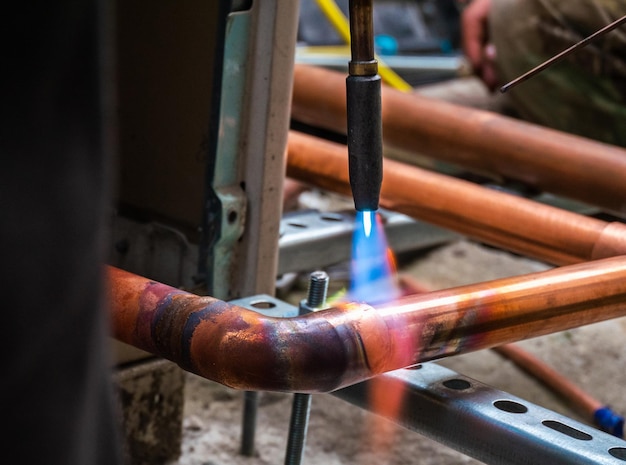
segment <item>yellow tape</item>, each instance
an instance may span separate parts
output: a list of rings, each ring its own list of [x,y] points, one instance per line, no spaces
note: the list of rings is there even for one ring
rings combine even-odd
[[[316,0],[317,4],[326,17],[344,41],[350,45],[350,29],[349,22],[341,10],[337,5],[334,0]],[[395,71],[385,64],[383,60],[376,56],[379,66],[379,73],[384,82],[398,90],[406,92],[412,91],[412,86],[399,76]]]

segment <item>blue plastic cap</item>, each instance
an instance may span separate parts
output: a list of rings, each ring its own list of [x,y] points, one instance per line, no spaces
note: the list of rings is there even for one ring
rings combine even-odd
[[[624,417],[621,416],[612,411],[609,407],[603,407],[596,410],[594,414],[594,419],[596,423],[602,430],[620,438],[624,438]]]
[[[382,34],[375,36],[374,41],[375,47],[377,51],[380,55],[397,55],[399,47],[397,40],[393,36]]]

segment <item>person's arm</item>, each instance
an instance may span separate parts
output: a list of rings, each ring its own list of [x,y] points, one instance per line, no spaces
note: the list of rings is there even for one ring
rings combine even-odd
[[[481,78],[490,90],[494,90],[498,86],[498,81],[495,69],[495,47],[489,42],[488,25],[489,14],[491,7],[491,0],[473,0],[464,8],[461,18],[462,48],[476,75]]]

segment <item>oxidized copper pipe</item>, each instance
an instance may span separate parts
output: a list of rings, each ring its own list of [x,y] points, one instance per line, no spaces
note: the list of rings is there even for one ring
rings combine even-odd
[[[453,104],[415,94],[408,94],[383,85],[382,96],[383,135],[385,144],[461,166],[478,173],[518,180],[545,192],[550,192],[598,206],[618,214],[626,214],[626,184],[623,177],[626,172],[626,150],[621,148],[513,119],[494,113]],[[346,129],[345,77],[342,73],[305,65],[296,65],[294,75],[292,117],[304,123],[344,133]]]
[[[626,315],[626,257],[614,257],[521,276],[497,280],[407,297],[373,308],[365,304],[351,303],[293,318],[272,318],[208,297],[200,297],[115,268],[109,267],[111,313],[114,336],[121,341],[176,362],[186,370],[235,388],[250,390],[309,392],[331,391],[386,372],[426,361],[487,348],[585,325]]]
[[[481,186],[476,184],[392,160],[385,160],[380,204],[385,208],[458,232],[486,243],[551,263],[561,265],[618,255],[626,254],[626,225],[616,222],[610,223]],[[287,163],[287,176],[332,191],[349,195],[347,152],[345,146],[301,133],[291,131],[288,138]]]

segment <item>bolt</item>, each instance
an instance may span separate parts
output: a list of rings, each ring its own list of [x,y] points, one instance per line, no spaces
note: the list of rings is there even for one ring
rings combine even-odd
[[[311,404],[311,394],[295,393],[293,401],[287,448],[285,459],[285,465],[300,465],[303,458]],[[300,314],[307,313],[324,307],[326,303],[326,298],[329,281],[329,277],[327,273],[323,271],[315,271],[310,274],[309,284],[307,298],[300,303]]]
[[[318,309],[323,307],[325,305],[329,281],[329,277],[327,273],[323,271],[315,271],[310,275],[307,299],[307,305],[312,308]]]

